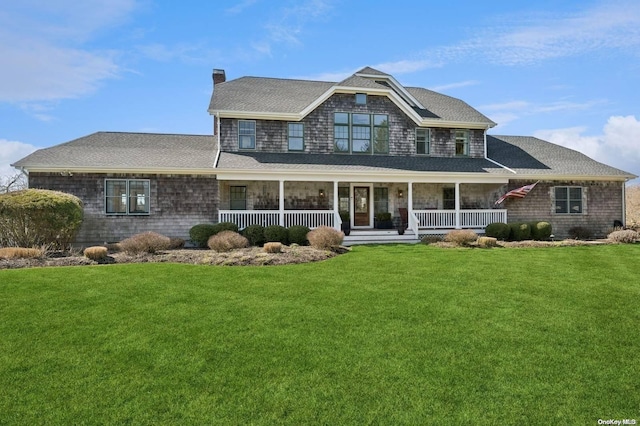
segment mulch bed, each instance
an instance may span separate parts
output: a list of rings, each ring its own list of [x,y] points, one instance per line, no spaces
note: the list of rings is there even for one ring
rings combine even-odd
[[[184,249],[170,250],[152,254],[129,255],[123,252],[112,253],[105,259],[98,262],[89,259],[79,254],[55,255],[41,258],[27,259],[0,259],[0,269],[7,269],[58,266],[74,266],[108,264],[143,263],[180,263],[206,265],[242,266],[251,265],[256,266],[294,264],[322,261],[348,251],[348,248],[342,247],[335,251],[321,250],[305,246],[282,246],[282,253],[266,253],[261,247],[254,247],[219,253],[211,250],[193,249]]]

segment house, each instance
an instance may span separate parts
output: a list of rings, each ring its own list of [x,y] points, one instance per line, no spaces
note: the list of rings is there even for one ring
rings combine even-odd
[[[376,229],[376,213],[391,213],[397,223],[406,211],[407,238],[415,240],[421,235],[468,227],[482,233],[488,223],[541,220],[550,222],[557,237],[567,236],[570,227],[586,226],[598,237],[610,232],[615,221],[624,222],[625,182],[637,176],[595,161],[580,153],[533,137],[487,135],[496,123],[461,100],[422,88],[402,86],[393,76],[367,66],[341,82],[331,82],[255,77],[244,77],[227,81],[224,70],[213,71],[214,87],[209,109],[215,127],[211,136],[101,132],[38,151],[16,162],[14,166],[28,173],[30,187],[53,189],[78,195],[85,204],[85,220],[78,237],[78,244],[114,241],[148,230],[187,239],[190,227],[198,223],[235,222],[241,229],[251,224],[271,224],[340,227],[342,211],[354,232]],[[496,207],[496,200],[510,190],[538,181],[526,198],[509,199]]]

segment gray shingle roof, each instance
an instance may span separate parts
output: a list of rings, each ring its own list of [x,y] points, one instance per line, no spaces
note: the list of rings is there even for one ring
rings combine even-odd
[[[133,133],[108,132],[99,132],[49,148],[41,149],[16,162],[14,166],[30,169],[45,168],[67,168],[132,170],[199,170],[213,168],[217,149],[217,144],[215,136]]]
[[[482,158],[447,158],[416,156],[390,156],[368,155],[281,153],[249,152],[222,152],[218,164],[218,168],[232,170],[236,169],[260,171],[273,170],[289,171],[293,170],[312,171],[354,171],[376,173],[406,171],[433,172],[508,174],[505,170],[497,167],[494,163]]]
[[[603,177],[636,178],[633,174],[618,169],[599,162],[577,151],[533,137],[521,136],[503,136],[487,135],[487,142],[488,157],[514,170],[520,175],[534,175],[542,177],[546,175],[579,177],[580,176],[588,177],[599,176]]]
[[[256,77],[243,77],[215,85],[209,109],[213,110],[251,112],[292,113],[299,113],[328,90],[336,84],[329,82],[281,79]]]
[[[269,113],[299,114],[331,88],[336,86],[392,90],[389,86],[358,75],[363,74],[378,75],[385,78],[390,76],[366,66],[357,73],[340,82],[332,82],[253,77],[243,77],[215,85],[209,108],[210,111],[222,111],[244,113],[248,112]],[[424,106],[427,110],[416,110],[421,117],[449,122],[476,123],[484,125],[495,126],[494,122],[461,100],[422,88],[404,88]]]
[[[479,112],[460,99],[455,98],[426,89],[414,87],[406,87],[405,89],[421,103],[425,107],[427,111],[417,110],[423,116],[439,119],[446,121],[478,122],[491,124],[493,127],[496,123]]]

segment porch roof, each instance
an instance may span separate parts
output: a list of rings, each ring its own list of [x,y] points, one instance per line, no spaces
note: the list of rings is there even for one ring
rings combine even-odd
[[[418,156],[358,155],[332,154],[284,153],[249,152],[222,152],[216,170],[271,171],[275,170],[290,171],[355,172],[379,173],[395,172],[474,173],[480,173],[490,175],[513,175],[506,170],[483,158],[449,158]]]

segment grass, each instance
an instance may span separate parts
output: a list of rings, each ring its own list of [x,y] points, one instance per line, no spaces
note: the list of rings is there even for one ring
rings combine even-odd
[[[0,424],[407,424],[454,423],[597,424],[598,419],[631,419],[640,417],[640,343],[637,337],[640,320],[639,245],[521,249],[438,249],[429,246],[392,246],[356,247],[352,252],[321,263],[272,267],[219,267],[167,264],[137,264],[0,271]]]

